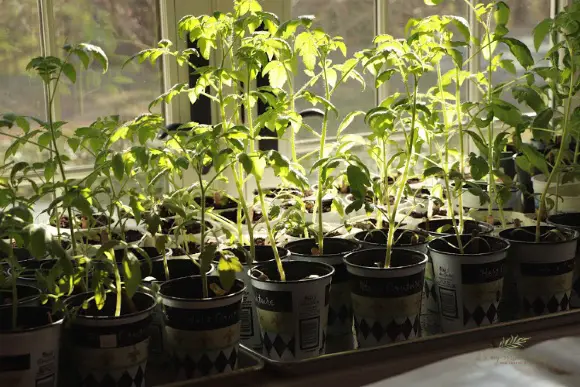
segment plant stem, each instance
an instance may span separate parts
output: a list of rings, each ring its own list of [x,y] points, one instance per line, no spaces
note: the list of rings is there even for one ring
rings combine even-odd
[[[495,181],[493,172],[494,166],[494,121],[491,119],[488,129],[488,163],[489,167],[488,180],[488,191],[489,195],[488,214],[491,218],[493,209],[493,204],[496,200],[496,194]],[[491,66],[492,56],[492,47],[489,43],[488,48],[489,64],[487,74],[488,72],[488,80],[487,95],[488,103],[492,102],[492,70]],[[491,42],[491,32],[490,34],[492,12],[489,12],[486,25],[485,26],[485,32],[488,42]]]
[[[460,161],[459,159],[460,167],[460,172],[463,176],[465,171],[464,158],[464,151],[463,128],[461,112],[461,101],[459,81],[460,75],[459,70],[460,69],[456,68],[456,81],[455,102],[457,119],[458,127],[458,132],[460,151]],[[464,229],[463,201],[461,193],[458,198],[459,210],[459,223],[458,230],[461,235]]]
[[[544,212],[546,212],[546,196],[554,176],[560,173],[559,169],[564,153],[564,145],[569,134],[569,125],[572,105],[572,101],[574,93],[574,74],[576,74],[576,69],[573,50],[571,45],[568,39],[566,39],[567,44],[572,60],[570,61],[571,65],[569,89],[564,114],[564,119],[562,137],[562,142],[559,148],[553,169],[549,174],[547,178],[546,185],[542,193],[536,221],[536,230],[535,239],[536,243],[540,243],[541,233],[541,222]]]
[[[17,261],[14,255],[12,246],[9,251],[9,259],[11,267],[12,279],[12,284],[11,282],[12,290],[12,330],[16,330],[17,326],[18,303],[17,284],[17,279],[19,274],[16,269],[17,267]]]
[[[52,113],[53,103],[61,76],[63,71],[61,66],[57,75],[52,92],[51,92],[49,83],[46,83],[49,103],[48,106],[48,123],[51,136],[51,142],[54,149],[55,158],[59,166],[64,185],[65,196],[68,195],[68,186],[66,183],[66,174],[58,147],[54,130],[54,125]],[[72,208],[68,205],[67,210],[69,218],[69,230],[71,234],[71,241],[73,252],[73,256],[76,252],[76,244],[74,232]],[[67,63],[70,56],[70,52],[66,57],[63,63]],[[57,218],[57,222],[61,221]]]
[[[269,218],[268,208],[267,207],[264,199],[264,195],[259,178],[255,179],[262,213],[262,217],[265,221],[268,236],[273,252],[281,281],[286,281],[285,273],[277,247],[276,241],[274,236]],[[255,154],[255,136],[254,132],[252,111],[250,110],[249,83],[248,81],[248,92],[246,93],[247,117],[248,127],[251,137],[249,142],[251,155]],[[250,243],[252,258],[255,258],[255,244],[252,236]],[[251,222],[248,218],[248,224]]]
[[[203,184],[202,172],[199,169],[197,172],[200,185],[201,196],[200,201],[201,210],[200,220],[201,218],[200,233],[200,258],[204,252],[205,244],[205,235],[206,229],[205,221],[206,199],[206,188]],[[207,273],[205,273],[205,270],[200,270],[200,274],[202,282],[202,292],[203,298],[209,298],[209,293],[207,277]]]
[[[280,281],[286,281],[285,273],[279,253],[276,245],[276,241],[272,231],[272,228],[269,219],[266,204],[264,198],[264,194],[261,187],[260,183],[257,179],[256,182],[260,204],[262,211],[262,215],[264,219],[268,235],[269,240],[272,247],[277,267],[280,277]]]
[[[406,183],[412,159],[411,157],[413,150],[415,134],[416,130],[415,129],[417,110],[417,98],[418,80],[415,75],[414,79],[413,100],[412,111],[410,135],[407,141],[407,155],[403,172],[399,186],[396,189],[396,196],[392,208],[391,215],[388,220],[389,224],[387,239],[386,254],[384,267],[389,268],[391,263],[394,238],[394,234],[396,226],[395,220],[398,209]]]
[[[324,189],[323,188],[324,183],[323,174],[324,168],[322,164],[318,169],[318,176],[317,205],[318,227],[317,234],[319,255],[323,255],[323,244],[324,240],[323,223],[323,205],[322,205]],[[319,145],[319,160],[324,158],[325,152],[325,145],[327,133],[328,119],[329,109],[326,105],[323,120]],[[321,60],[323,71],[323,81],[325,85],[325,97],[328,101],[330,98],[330,93],[327,75],[326,62],[326,58],[324,55]]]

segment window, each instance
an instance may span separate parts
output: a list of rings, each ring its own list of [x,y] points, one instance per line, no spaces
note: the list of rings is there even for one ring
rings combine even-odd
[[[39,8],[35,0],[6,0],[0,18],[0,60],[2,64],[1,79],[4,86],[0,92],[0,112],[10,112],[46,118],[46,110],[42,83],[34,74],[25,70],[26,65],[32,57],[45,54],[61,56],[60,48],[67,43],[90,42],[103,48],[109,58],[110,66],[108,73],[104,75],[96,68],[78,72],[76,84],[65,82],[59,85],[60,93],[55,103],[55,118],[69,122],[63,134],[70,133],[79,127],[89,124],[99,116],[110,115],[119,115],[121,120],[128,119],[147,111],[147,106],[161,91],[161,67],[129,65],[122,69],[125,60],[143,48],[153,46],[160,38],[158,0],[63,0],[51,2],[40,1],[43,6]],[[81,152],[68,157],[76,158],[75,167],[92,164],[89,155]],[[43,156],[35,152],[27,152],[25,148],[20,156],[27,161],[35,161]],[[3,150],[10,144],[11,138],[2,137],[0,141]],[[46,41],[41,43],[41,24]],[[45,8],[52,3],[53,9]]]
[[[362,0],[358,1],[342,0],[292,0],[290,17],[296,17],[302,15],[315,15],[314,24],[323,28],[330,36],[342,36],[348,49],[348,55],[371,46],[376,32],[376,11],[375,0]],[[335,135],[339,124],[346,113],[353,110],[367,110],[376,104],[377,95],[372,74],[365,73],[363,75],[367,84],[364,92],[357,82],[351,81],[341,86],[334,97],[333,102],[342,116],[336,118],[331,114],[328,129],[329,138]],[[318,141],[309,131],[303,130],[298,133],[297,139],[302,145],[297,148],[304,154],[318,146]],[[365,131],[362,117],[358,117],[351,125],[349,131],[359,133]],[[322,122],[318,116],[304,120],[312,127],[319,130]],[[296,77],[297,87],[304,84],[308,79],[301,68]],[[303,161],[304,166],[307,170],[317,159],[317,154]],[[299,111],[311,106],[301,100],[296,107]],[[318,94],[323,95],[322,85],[318,84],[313,90]],[[330,58],[337,63],[346,60],[340,55]]]

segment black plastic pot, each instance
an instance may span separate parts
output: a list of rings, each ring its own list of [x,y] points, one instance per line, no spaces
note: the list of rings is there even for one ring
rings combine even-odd
[[[547,222],[549,224],[559,228],[569,228],[580,232],[580,212],[573,213],[565,213],[552,215],[548,217]],[[577,246],[578,248],[576,255],[574,275],[570,304],[572,308],[580,308],[580,246]]]
[[[333,266],[335,270],[332,279],[332,286],[330,292],[330,302],[328,314],[327,333],[327,345],[329,350],[335,351],[346,350],[354,348],[354,344],[352,332],[352,305],[349,291],[348,274],[343,259],[345,255],[360,248],[360,246],[357,242],[340,238],[324,238],[323,243],[324,251],[324,255],[318,255],[313,252],[318,249],[317,239],[304,239],[291,242],[284,247],[290,251],[290,259],[325,263]]]
[[[229,197],[227,199],[223,204],[216,205],[213,197],[209,196],[205,198],[205,204],[206,208],[213,208],[214,212],[231,221],[231,222],[237,223],[237,209],[238,205],[237,202]],[[201,198],[199,197],[194,198],[196,203],[201,204]]]
[[[135,257],[139,261],[144,262],[157,260],[162,258],[163,255],[158,251],[156,247],[140,247],[148,256],[143,255],[137,248],[131,247],[127,247],[127,255]],[[125,249],[120,248],[114,250],[115,259],[118,264],[122,263],[125,253]],[[166,257],[171,257],[171,250],[167,248],[165,253]]]
[[[449,245],[457,246],[457,240],[455,235],[450,235],[433,240],[428,243],[429,254],[433,262],[435,279],[440,299],[442,324],[442,332],[450,332],[490,325],[498,322],[498,311],[502,293],[505,261],[510,244],[502,239],[490,236],[480,236],[476,239],[468,235],[462,235],[461,239],[464,249],[463,253]]]
[[[500,319],[507,321],[522,316],[535,316],[568,310],[570,305],[576,251],[579,232],[569,229],[560,229],[559,233],[554,233],[558,228],[546,226],[541,226],[541,235],[561,236],[563,240],[544,240],[535,243],[535,226],[529,226],[504,230],[499,233],[500,237],[509,241],[510,245],[508,256],[508,274],[504,280],[504,298],[500,307]]]
[[[137,292],[129,303],[127,299],[123,298],[120,316],[115,317],[116,295],[108,294],[102,309],[98,310],[93,300],[89,304],[89,309],[84,309],[80,306],[91,297],[93,293],[84,293],[69,298],[66,302],[66,308],[75,314],[68,320],[64,330],[67,361],[73,374],[68,375],[68,385],[81,386],[107,385],[114,386],[122,385],[137,386],[145,386],[145,375],[148,356],[149,326],[151,322],[151,315],[156,305],[155,298],[147,293]]]
[[[454,234],[453,229],[449,226],[452,226],[452,222],[450,218],[444,219],[436,219],[422,222],[417,225],[418,229],[423,231],[434,237],[444,236]],[[493,226],[487,223],[471,220],[464,220],[464,227],[463,234],[470,235],[476,230],[479,234],[489,234],[494,230]],[[456,224],[458,223],[458,219],[456,219]]]
[[[233,286],[226,295],[218,296],[209,287],[209,298],[203,298],[201,277],[186,277],[168,281],[161,285],[160,294],[164,309],[165,317],[165,327],[169,351],[175,370],[174,379],[178,380],[195,378],[210,375],[230,372],[237,368],[238,353],[240,310],[242,297],[245,286],[242,281],[236,280]],[[207,283],[219,285],[219,278],[210,276]]]
[[[334,272],[334,267],[323,263],[307,261],[283,261],[282,265],[286,276],[285,281],[281,280],[276,263],[272,262],[261,263],[252,268],[249,273],[254,291],[257,312],[259,319],[265,355],[273,360],[284,361],[302,360],[319,356],[325,354],[326,331],[331,278]]]
[[[417,251],[397,248],[393,249],[391,263],[389,268],[383,268],[386,253],[386,248],[376,248],[357,251],[347,255],[344,259],[349,274],[354,316],[354,324],[359,348],[368,348],[390,343],[412,339],[420,336],[420,320],[422,292],[424,284],[425,267],[428,259],[426,254]]]
[[[61,329],[63,320],[61,315],[52,314],[50,308],[35,306],[18,306],[17,311],[17,325],[18,329],[14,331],[12,325],[12,307],[0,307],[0,356],[1,362],[0,385],[8,387],[47,386],[56,386],[58,378],[58,367]]]
[[[422,252],[426,252],[427,236],[424,232],[405,229],[396,229],[394,235],[394,247],[401,248],[405,248]],[[363,248],[381,248],[386,246],[388,229],[376,230],[362,231],[355,234],[352,238]]]
[[[36,287],[31,286],[27,285],[18,285],[17,283],[16,288],[17,302],[19,306],[40,306],[40,299],[41,291]],[[12,305],[13,301],[13,290],[10,286],[6,288],[0,288],[0,308],[5,306]]]
[[[228,249],[239,259],[243,266],[242,271],[236,273],[236,277],[241,280],[247,285],[243,295],[242,302],[241,327],[240,331],[241,343],[246,346],[258,352],[262,351],[263,346],[258,317],[254,300],[254,293],[248,273],[249,269],[259,263],[275,261],[274,253],[271,246],[255,246],[255,257],[250,256],[250,246],[244,246],[243,249]],[[277,247],[279,256],[283,261],[289,257],[290,253],[286,248]]]

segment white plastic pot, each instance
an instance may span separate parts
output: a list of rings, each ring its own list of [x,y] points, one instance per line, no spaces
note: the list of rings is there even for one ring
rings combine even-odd
[[[576,182],[574,183],[569,183],[558,186],[551,186],[548,190],[548,194],[555,203],[555,207],[549,212],[554,213],[559,213],[564,212],[564,213],[580,211],[580,182]]]
[[[565,187],[572,186],[576,186],[577,191],[580,190],[580,181],[577,179],[562,184],[562,177],[561,175],[556,178],[558,179],[554,178],[550,185],[550,190],[547,192],[550,194],[555,194],[557,188],[559,196],[572,196],[565,193],[569,191],[561,191]],[[545,174],[534,175],[531,179],[533,187],[533,191],[535,195],[535,200],[536,208],[539,208],[539,204],[540,196],[544,191],[546,187],[547,183],[547,178]],[[567,205],[564,203],[570,199],[567,198],[563,200],[561,198],[558,202],[558,211],[564,211],[559,207]],[[575,191],[573,188],[571,192]],[[571,204],[575,205],[576,203]]]

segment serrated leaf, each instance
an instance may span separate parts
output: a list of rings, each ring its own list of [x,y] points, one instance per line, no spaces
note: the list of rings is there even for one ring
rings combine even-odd
[[[275,60],[270,62],[264,67],[263,72],[264,76],[268,75],[270,86],[274,88],[283,88],[287,80],[287,73],[284,64],[277,60]]]

